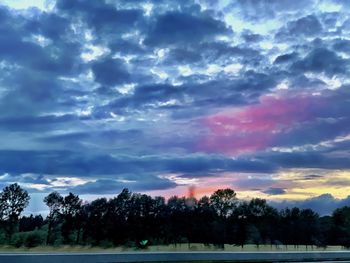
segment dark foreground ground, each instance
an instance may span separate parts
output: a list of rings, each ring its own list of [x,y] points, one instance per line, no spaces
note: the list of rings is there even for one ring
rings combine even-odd
[[[0,254],[0,263],[106,263],[129,262],[216,262],[316,262],[335,261],[350,262],[350,252],[339,251],[325,252],[297,252],[292,252],[150,252],[120,253],[6,253]]]

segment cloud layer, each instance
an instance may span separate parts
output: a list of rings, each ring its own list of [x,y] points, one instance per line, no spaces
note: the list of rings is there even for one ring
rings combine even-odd
[[[125,186],[137,191],[156,193],[170,190],[180,195],[189,184],[196,184],[199,193],[205,193],[221,186],[230,186],[242,192],[243,196],[259,195],[272,200],[308,198],[330,193],[339,198],[346,198],[346,193],[337,190],[339,179],[349,181],[350,119],[349,65],[350,53],[350,22],[347,2],[338,0],[306,0],[208,1],[110,1],[56,0],[44,5],[12,3],[0,6],[0,181],[2,186],[17,181],[33,192],[72,191],[82,194],[114,194]],[[304,188],[294,178],[320,185],[323,192],[319,193],[311,185]]]

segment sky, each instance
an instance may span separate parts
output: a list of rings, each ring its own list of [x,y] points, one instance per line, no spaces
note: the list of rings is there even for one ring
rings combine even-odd
[[[294,205],[312,207],[323,214],[338,206],[350,203],[350,81],[349,77],[350,41],[350,2],[346,0],[174,0],[100,0],[92,1],[74,0],[0,0],[0,188],[16,181],[33,196],[30,208],[34,211],[42,210],[41,200],[48,192],[57,191],[63,194],[73,192],[88,200],[101,196],[113,196],[126,187],[133,191],[169,197],[173,195],[186,195],[189,187],[194,185],[196,196],[209,195],[217,189],[231,187],[242,200],[257,197],[264,198],[277,206]]]

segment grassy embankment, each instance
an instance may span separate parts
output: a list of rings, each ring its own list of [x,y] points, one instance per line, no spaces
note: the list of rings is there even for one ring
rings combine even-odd
[[[290,245],[286,246],[282,245],[278,246],[262,245],[258,247],[255,245],[246,245],[242,248],[237,246],[229,245],[225,245],[224,249],[213,246],[206,246],[202,244],[191,244],[190,246],[187,244],[180,244],[176,245],[168,245],[150,246],[146,249],[139,249],[127,247],[104,248],[100,247],[80,246],[60,246],[56,247],[48,246],[43,246],[31,248],[27,248],[23,247],[18,248],[7,246],[0,246],[0,253],[3,252],[55,252],[59,253],[68,252],[84,253],[105,252],[105,253],[112,252],[157,252],[173,252],[180,251],[178,252],[195,251],[215,251],[238,252],[252,252],[277,251],[281,252],[286,251],[332,251],[347,250],[339,246],[329,246],[326,248],[313,247],[309,246],[307,247],[303,245],[297,247]]]

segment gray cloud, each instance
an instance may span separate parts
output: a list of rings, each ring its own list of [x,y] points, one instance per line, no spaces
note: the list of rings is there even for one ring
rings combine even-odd
[[[286,193],[286,190],[282,188],[276,188],[273,187],[269,188],[263,191],[262,192],[269,195],[282,195]]]
[[[130,182],[112,180],[104,179],[98,180],[95,182],[89,182],[82,185],[79,185],[72,188],[70,190],[79,194],[116,194],[120,192],[123,188],[127,188],[132,191],[143,191],[158,190],[162,190],[176,187],[178,185],[168,179],[161,179],[157,177],[149,176],[145,175],[142,181]]]
[[[344,74],[347,72],[348,62],[347,60],[342,58],[332,51],[328,49],[322,48],[316,48],[301,60],[296,62],[292,65],[292,69],[296,71],[302,72],[307,71],[325,73],[328,75],[333,76],[336,74]]]
[[[180,45],[196,43],[207,40],[217,35],[224,34],[229,32],[224,23],[209,16],[195,16],[190,14],[175,12],[171,12],[157,17],[155,24],[150,26],[150,31],[145,40],[145,45],[158,46],[178,44]]]
[[[312,7],[315,1],[311,0],[290,1],[288,0],[240,0],[235,3],[231,4],[232,7],[237,8],[240,13],[248,20],[256,20],[269,19],[273,18],[278,15],[293,11],[303,12],[300,10],[304,10]]]
[[[221,171],[252,172],[273,172],[275,168],[272,164],[246,159],[233,160],[225,157],[216,156],[192,155],[184,157],[174,156],[142,156],[138,157],[124,156],[117,156],[92,154],[84,154],[71,151],[30,151],[2,150],[0,153],[0,173],[8,173],[21,174],[25,173],[48,174],[68,174],[74,176],[90,177],[96,175],[108,175],[157,172],[158,173],[191,173]]]
[[[129,72],[127,71],[126,66],[121,60],[107,59],[93,63],[92,68],[95,77],[95,81],[103,85],[111,86],[124,83],[129,82],[131,77]]]
[[[292,207],[298,207],[303,209],[310,208],[321,215],[330,215],[335,209],[348,205],[350,201],[350,197],[349,196],[343,199],[339,199],[334,197],[330,194],[324,194],[319,196],[300,201],[291,201],[275,202],[271,202],[270,200],[270,204],[278,208],[279,209],[283,209],[287,207],[291,208]]]
[[[322,25],[318,19],[315,15],[308,15],[308,16],[300,18],[294,21],[288,22],[287,25],[275,36],[279,39],[293,38],[300,37],[306,37],[319,36],[322,31]]]

